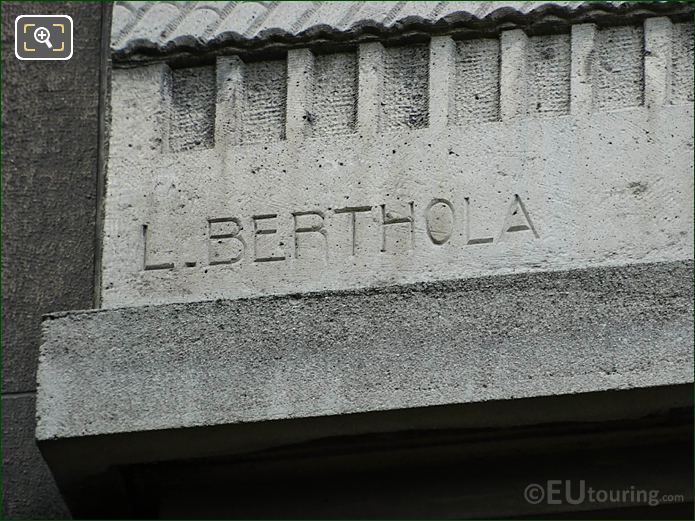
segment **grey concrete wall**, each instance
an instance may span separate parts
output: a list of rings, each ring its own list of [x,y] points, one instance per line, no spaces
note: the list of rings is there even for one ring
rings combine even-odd
[[[103,16],[110,11],[110,4],[66,3],[2,3],[2,123],[3,145],[2,176],[2,299],[3,311],[2,390],[3,518],[65,517],[69,514],[35,443],[35,376],[42,314],[57,310],[94,307],[95,220],[96,216],[99,145],[99,122],[101,49]],[[21,14],[68,14],[74,19],[74,52],[71,60],[58,62],[19,61],[14,55],[14,19]]]

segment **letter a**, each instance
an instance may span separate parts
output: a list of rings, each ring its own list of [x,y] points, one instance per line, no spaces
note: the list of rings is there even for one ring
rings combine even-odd
[[[519,196],[515,194],[512,202],[506,216],[498,241],[503,239],[506,234],[515,232],[530,231],[532,232],[535,238],[540,238],[532,222],[529,214]]]

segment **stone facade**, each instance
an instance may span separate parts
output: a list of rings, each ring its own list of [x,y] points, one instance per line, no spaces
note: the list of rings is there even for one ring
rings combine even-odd
[[[594,23],[576,23],[559,34],[507,29],[480,38],[465,32],[404,44],[359,43],[333,51],[320,46],[292,48],[266,58],[224,54],[197,66],[158,63],[114,70],[109,168],[105,216],[102,297],[105,307],[333,290],[503,274],[688,259],[692,251],[692,178],[663,173],[691,171],[692,115],[692,23],[651,16],[641,22],[601,28]],[[155,8],[149,8],[135,27],[114,32],[116,50],[132,49],[145,27],[154,27]],[[435,9],[439,3],[405,3],[398,15],[413,21],[411,9]],[[273,13],[291,8],[282,4],[270,12],[258,37],[275,34]],[[485,4],[479,12],[489,24],[502,15]],[[337,25],[352,34],[365,23],[353,18]],[[203,8],[197,9],[171,17],[183,26]],[[452,18],[440,9],[441,18],[426,18],[431,24]],[[166,47],[164,35],[147,41]],[[236,6],[220,26],[238,14]],[[292,13],[310,16],[293,4]]]
[[[687,465],[677,458],[692,439],[693,63],[692,6],[682,2],[115,2],[111,27],[109,97],[100,114],[106,123],[103,219],[96,224],[99,263],[94,291],[98,309],[53,313],[45,318],[37,379],[37,440],[67,503],[75,516],[307,517],[499,517],[586,512],[597,517],[626,516],[683,516],[693,505]],[[525,485],[560,477],[589,480],[606,488],[658,488],[672,497],[667,507],[627,499],[608,505],[523,501]],[[436,479],[409,492],[408,477],[425,467],[443,477],[458,465],[480,472],[480,481]],[[519,471],[500,481],[480,469],[512,460]],[[277,503],[252,500],[257,490],[287,486]],[[638,448],[659,456],[640,465],[630,456]],[[393,489],[360,488],[356,483],[392,482]],[[552,453],[567,463],[554,467]]]

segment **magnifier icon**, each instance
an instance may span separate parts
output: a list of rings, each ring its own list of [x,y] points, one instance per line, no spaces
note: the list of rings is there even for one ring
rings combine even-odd
[[[45,44],[50,50],[53,46],[50,42],[50,32],[46,28],[41,26],[37,28],[34,32],[34,37],[37,42]]]

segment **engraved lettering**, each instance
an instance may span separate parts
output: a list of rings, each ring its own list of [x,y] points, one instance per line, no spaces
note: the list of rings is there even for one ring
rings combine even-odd
[[[470,213],[470,198],[464,198],[465,206],[465,220],[466,240],[466,244],[469,245],[493,243],[493,237],[479,238],[471,238],[470,227],[471,220]]]
[[[370,212],[372,208],[371,206],[361,206],[357,207],[348,207],[340,209],[336,209],[334,213],[339,214],[347,213],[351,214],[351,222],[352,252],[353,257],[356,252],[357,226],[356,219],[356,214],[360,212]]]
[[[225,217],[223,218],[212,218],[208,219],[208,235],[209,239],[208,246],[209,259],[208,263],[211,265],[228,264],[233,264],[240,261],[244,254],[246,246],[244,239],[240,235],[243,228],[240,219],[233,217]]]
[[[354,256],[363,249],[366,256],[376,253],[404,253],[416,249],[421,232],[434,246],[453,245],[452,238],[461,236],[463,243],[456,241],[456,246],[483,245],[496,243],[518,232],[529,232],[528,236],[517,237],[540,238],[525,204],[515,193],[506,212],[499,237],[470,237],[474,225],[471,201],[467,196],[461,199],[463,210],[448,198],[433,197],[426,206],[414,200],[404,202],[395,210],[392,202],[371,206],[352,206],[331,210],[336,214],[347,214],[347,228],[334,229],[330,226],[340,226],[335,219],[328,219],[326,210],[318,209],[293,211],[289,208],[285,214],[271,213],[250,216],[253,231],[247,236],[242,225],[244,217],[223,217],[207,219],[208,265],[231,265],[243,262],[247,249],[247,241],[251,239],[253,248],[247,259],[260,263],[284,261],[292,258],[306,262],[321,260],[326,265],[344,255]],[[143,248],[142,266],[144,271],[195,268],[202,263],[190,249],[191,245],[183,245],[181,258],[171,262],[153,262],[153,258],[172,253],[150,245],[150,231],[147,224],[142,226]],[[291,237],[294,242],[292,246],[284,244]],[[349,245],[342,237],[347,230]],[[492,222],[490,215],[485,215],[486,223]],[[380,236],[373,228],[380,226]],[[293,248],[293,252],[286,255],[288,247]]]
[[[143,249],[144,253],[143,258],[143,268],[145,271],[154,270],[169,270],[174,268],[174,264],[170,262],[162,263],[158,263],[148,264],[148,225],[144,224],[142,227],[143,237]]]
[[[433,244],[438,245],[442,245],[448,242],[453,232],[454,220],[454,212],[453,205],[448,200],[440,198],[435,198],[430,202],[425,211],[425,221],[427,234]]]
[[[410,244],[410,249],[412,249],[414,245],[414,234],[415,230],[414,225],[415,221],[414,216],[414,202],[412,201],[408,203],[410,213],[410,217],[405,217],[386,210],[386,204],[381,204],[382,224],[382,243],[381,252],[386,252],[387,237],[386,236],[386,226],[400,224],[410,224],[409,228]]]
[[[531,231],[535,238],[540,238],[532,222],[529,214],[525,206],[519,196],[515,194],[506,216],[498,241],[503,239],[507,233],[526,231]]]
[[[272,255],[272,252],[264,255],[259,253],[262,248],[263,250],[263,245],[261,243],[261,237],[268,235],[273,235],[277,234],[277,228],[261,228],[263,225],[262,221],[267,221],[276,219],[279,215],[275,214],[265,214],[263,215],[256,215],[252,217],[253,227],[254,225],[254,262],[269,262],[285,260],[285,256]],[[281,242],[279,245],[273,244],[274,247],[282,246]],[[272,225],[272,223],[268,223],[267,224]]]
[[[301,211],[292,213],[294,224],[295,259],[299,257],[299,252],[300,234],[317,233],[321,235],[324,248],[325,257],[327,260],[328,254],[327,232],[324,226],[325,216],[323,212],[317,211]],[[307,223],[307,221],[313,221],[313,224]],[[316,223],[318,217],[321,221]],[[299,221],[304,221],[304,225]]]

